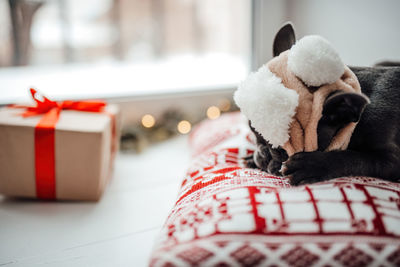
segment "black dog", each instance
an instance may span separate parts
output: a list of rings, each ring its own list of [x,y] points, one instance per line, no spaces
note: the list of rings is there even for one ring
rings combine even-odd
[[[318,138],[318,151],[297,153],[288,158],[286,151],[281,148],[273,149],[271,145],[258,133],[250,126],[256,137],[257,143],[257,148],[254,155],[246,159],[248,167],[257,167],[270,173],[289,177],[292,185],[316,182],[344,176],[370,176],[392,181],[399,181],[400,177],[400,66],[392,62],[387,62],[375,67],[350,67],[359,80],[362,92],[369,97],[370,101],[368,105],[364,100],[352,94],[344,94],[337,91],[327,98],[324,104],[322,117],[319,122],[317,130]],[[337,131],[349,123],[359,121],[349,143],[347,150],[323,152]],[[274,40],[273,53],[276,57],[282,52],[290,49],[296,40],[294,30],[291,24],[287,23],[278,32]],[[316,88],[309,88],[310,91]]]

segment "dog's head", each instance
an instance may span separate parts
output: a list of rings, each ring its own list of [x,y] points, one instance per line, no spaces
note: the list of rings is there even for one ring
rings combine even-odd
[[[243,82],[235,93],[235,101],[251,122],[252,126],[274,147],[283,147],[289,155],[302,151],[345,149],[349,143],[351,135],[365,107],[369,101],[367,97],[361,93],[360,86],[356,77],[347,66],[343,64],[339,56],[329,43],[323,38],[319,36],[306,36],[296,42],[295,32],[291,23],[286,23],[276,34],[273,46],[273,52],[274,58]]]

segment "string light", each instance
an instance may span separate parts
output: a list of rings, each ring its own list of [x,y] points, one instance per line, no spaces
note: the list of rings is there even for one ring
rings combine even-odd
[[[215,119],[219,117],[221,112],[219,108],[215,106],[210,106],[207,110],[207,117],[210,119]]]
[[[178,131],[182,134],[186,134],[190,132],[191,128],[191,126],[190,122],[186,121],[187,120],[183,120],[179,122],[177,126]]]
[[[231,101],[225,98],[220,100],[218,106],[222,112],[223,111],[226,112],[230,110],[231,106]]]
[[[154,126],[155,124],[155,119],[152,115],[148,114],[147,114],[143,116],[141,121],[143,126],[147,128],[150,128]]]

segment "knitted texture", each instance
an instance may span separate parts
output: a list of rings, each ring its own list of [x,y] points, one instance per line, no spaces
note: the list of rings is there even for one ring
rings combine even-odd
[[[231,113],[213,121],[206,121],[200,124],[191,135],[190,144],[193,154],[192,162],[185,176],[175,205],[167,219],[157,240],[150,262],[150,266],[400,266],[400,185],[369,177],[345,177],[319,183],[295,187],[291,187],[286,178],[276,177],[257,169],[246,168],[242,158],[251,154],[255,147],[254,137],[248,128],[246,119],[239,113]]]

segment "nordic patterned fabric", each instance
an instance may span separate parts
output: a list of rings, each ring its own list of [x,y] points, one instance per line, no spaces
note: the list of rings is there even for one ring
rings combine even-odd
[[[273,176],[262,171],[245,167],[242,158],[252,153],[255,145],[254,138],[248,128],[247,123],[240,113],[229,113],[214,121],[203,121],[191,135],[190,142],[193,153],[192,161],[184,179],[175,205],[165,223],[155,246],[150,262],[150,266],[400,266],[400,185],[369,177],[346,177],[304,186],[291,187],[285,178]]]

